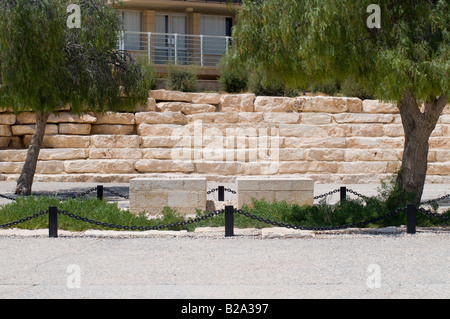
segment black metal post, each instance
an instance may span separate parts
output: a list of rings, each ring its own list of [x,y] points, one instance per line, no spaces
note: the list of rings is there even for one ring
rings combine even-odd
[[[229,237],[234,236],[234,207],[232,206],[225,206],[225,237]]]
[[[103,200],[103,185],[98,185],[97,188],[97,199],[102,200]]]
[[[223,202],[224,200],[224,186],[219,186],[218,189],[218,201]]]
[[[407,205],[407,215],[406,219],[407,227],[407,233],[410,234],[415,234],[416,232],[416,215],[417,209],[415,205],[409,204],[411,205]]]
[[[49,208],[49,237],[52,238],[57,238],[58,236],[58,212],[57,207],[52,206],[50,207]]]
[[[340,200],[341,202],[346,201],[346,198],[347,190],[345,186],[343,187],[341,187],[340,190]]]

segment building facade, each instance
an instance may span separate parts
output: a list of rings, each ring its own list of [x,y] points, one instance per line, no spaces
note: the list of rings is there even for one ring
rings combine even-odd
[[[137,58],[145,60],[154,65],[159,73],[164,73],[168,64],[183,65],[199,65],[199,72],[202,77],[213,77],[218,75],[217,66],[221,57],[230,47],[232,27],[236,21],[236,12],[240,6],[240,1],[196,0],[124,0],[122,5],[115,5],[123,22],[124,30],[119,40],[118,47],[128,50]]]

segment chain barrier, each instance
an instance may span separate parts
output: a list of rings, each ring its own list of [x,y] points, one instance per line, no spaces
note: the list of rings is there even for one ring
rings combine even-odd
[[[224,209],[220,210],[217,210],[213,212],[191,219],[186,220],[179,222],[168,224],[152,226],[136,226],[122,225],[97,221],[71,213],[67,211],[63,210],[58,210],[59,214],[65,215],[71,218],[99,226],[110,228],[128,230],[136,231],[136,230],[140,231],[153,230],[170,229],[195,223],[218,215],[224,213]]]
[[[450,216],[445,216],[438,213],[435,213],[429,210],[425,209],[419,206],[418,211],[424,215],[434,217],[439,219],[446,220],[448,222],[450,222]]]
[[[450,199],[450,194],[446,194],[448,195],[445,195],[439,198],[435,199],[422,202],[419,204],[422,205],[431,204],[435,202],[439,202],[447,199]]]
[[[42,211],[15,221],[10,222],[2,225],[0,225],[0,229],[2,228],[6,228],[17,225],[38,217],[45,214],[48,214],[48,210],[42,210]]]
[[[237,194],[237,192],[236,191],[231,189],[232,188],[224,188],[225,193],[226,192],[229,192],[233,194]],[[218,186],[217,188],[214,188],[206,192],[207,194],[208,195],[213,193],[219,190]]]
[[[124,195],[117,192],[110,188],[104,187],[103,189],[108,192],[114,195],[125,199],[129,199],[129,196],[128,195]]]
[[[314,200],[324,198],[328,196],[332,195],[336,193],[340,193],[340,189],[337,189],[333,190],[324,194],[320,195],[314,197]]]
[[[274,226],[287,228],[299,230],[318,231],[322,231],[339,230],[350,228],[357,228],[368,224],[377,222],[395,215],[403,211],[406,211],[406,207],[402,207],[388,213],[382,216],[377,217],[373,218],[360,222],[349,224],[336,226],[324,227],[308,227],[277,222],[272,220],[263,218],[249,213],[241,210],[235,210],[235,212],[242,215]]]

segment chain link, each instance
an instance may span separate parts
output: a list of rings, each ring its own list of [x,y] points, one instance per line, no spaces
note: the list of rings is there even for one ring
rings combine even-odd
[[[185,220],[180,222],[162,225],[150,226],[138,226],[122,225],[97,221],[84,217],[79,216],[64,210],[58,210],[59,214],[65,215],[71,218],[99,226],[118,229],[129,230],[135,231],[136,230],[143,231],[148,230],[152,230],[169,229],[178,227],[183,226],[197,222],[213,217],[222,213],[224,213],[224,209],[220,210],[217,210],[213,212],[191,219]]]
[[[431,200],[425,201],[420,203],[420,205],[431,204],[435,202],[444,201],[442,200],[450,199],[450,194],[446,194],[448,195],[445,195],[439,198]]]
[[[333,190],[327,193],[320,195],[314,197],[314,200],[323,198],[340,192],[340,189],[336,189],[334,190]]]
[[[42,210],[42,211],[15,221],[10,222],[2,225],[0,225],[0,229],[2,228],[6,228],[23,223],[32,219],[48,213],[48,210]]]
[[[382,216],[377,217],[369,219],[365,221],[344,225],[325,227],[308,227],[296,225],[287,224],[260,217],[241,210],[235,210],[235,212],[250,218],[275,226],[288,228],[293,229],[301,230],[318,231],[322,231],[337,230],[351,228],[356,228],[367,225],[367,224],[374,223],[395,215],[402,211],[406,211],[406,207],[402,207],[388,213]]]
[[[444,216],[438,213],[435,213],[429,210],[425,209],[419,206],[418,211],[421,213],[425,215],[437,218],[448,221],[450,221],[450,217],[448,216]]]
[[[237,194],[237,192],[236,191],[231,189],[232,188],[224,188],[224,189],[225,192],[229,192],[233,194]],[[213,193],[219,190],[217,189],[219,188],[214,188],[208,191],[207,192],[208,195]]]
[[[104,187],[104,191],[106,191],[114,195],[125,199],[129,199],[129,196],[121,194],[113,190],[114,189]]]

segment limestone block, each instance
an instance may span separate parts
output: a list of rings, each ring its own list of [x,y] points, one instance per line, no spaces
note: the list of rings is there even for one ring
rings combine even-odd
[[[402,150],[390,149],[346,149],[345,152],[344,161],[349,162],[373,161],[396,161],[401,160],[402,154]]]
[[[12,138],[10,137],[4,137],[0,136],[0,148],[7,148]]]
[[[450,150],[437,150],[436,153],[436,161],[439,162],[444,162],[449,161],[450,157]],[[1,154],[0,157],[1,159]]]
[[[374,114],[354,113],[343,113],[339,114],[334,114],[333,117],[336,123],[361,123],[365,124],[370,123],[392,123],[394,119],[393,114]]]
[[[96,122],[97,118],[96,117],[89,114],[84,114],[79,116],[68,112],[62,112],[56,115],[52,114],[51,114],[48,119],[47,123],[84,123],[91,124]]]
[[[163,160],[172,159],[172,149],[164,148],[149,148],[147,149],[142,149],[142,158],[145,159],[161,159]]]
[[[305,158],[305,152],[303,149],[295,148],[283,148],[279,150],[279,157],[284,161],[303,161]]]
[[[316,161],[312,162],[308,162],[303,161],[303,162],[280,162],[279,174],[297,174],[314,173],[329,174],[329,173],[333,174],[338,172],[338,163],[336,162]]]
[[[332,120],[332,116],[330,114],[324,113],[302,113],[301,116],[301,123],[304,124],[323,125],[330,124]]]
[[[238,175],[244,173],[244,169],[242,163],[236,162],[209,161],[205,161],[201,162],[195,163],[195,169],[196,173],[202,174],[225,175]]]
[[[141,142],[141,138],[136,135],[94,135],[90,137],[92,147],[97,148],[139,148]]]
[[[24,162],[26,159],[27,150],[0,150],[0,162]]]
[[[187,123],[186,116],[180,112],[140,112],[135,114],[136,123],[139,124],[145,123],[148,124],[179,124],[183,125]]]
[[[145,212],[150,215],[159,215],[164,207],[169,207],[182,214],[195,214],[197,209],[206,210],[206,178],[184,178],[168,177],[166,178],[136,178],[130,180],[130,212],[137,213]]]
[[[145,173],[160,173],[173,172],[190,173],[194,171],[194,164],[190,161],[166,160],[144,159],[136,161],[135,167],[137,171]]]
[[[104,124],[98,125],[96,124],[92,126],[90,134],[95,135],[134,135],[135,133],[135,126],[133,125],[117,124]]]
[[[255,94],[223,94],[220,101],[219,108],[222,112],[254,112],[254,101],[256,97]]]
[[[90,136],[62,135],[48,135],[44,137],[42,148],[89,148],[90,144]],[[23,139],[25,145],[28,149],[31,139],[31,135],[25,135]]]
[[[364,174],[371,173],[382,174],[387,172],[387,162],[364,162],[342,162],[338,163],[338,173],[349,174]]]
[[[264,120],[264,113],[262,112],[240,112],[242,113],[238,113],[238,122],[241,123],[258,123]]]
[[[137,132],[139,136],[165,136],[178,135],[178,131],[182,129],[183,127],[179,125],[169,124],[150,124],[142,123],[144,124],[139,124],[137,128]]]
[[[144,105],[137,105],[137,107],[135,109],[136,112],[152,112],[156,111],[156,102],[154,98],[150,97],[149,99],[148,97],[147,103]]]
[[[384,148],[393,149],[403,149],[404,143],[404,138],[396,138],[374,137],[349,137],[346,141],[347,148],[368,149],[386,149]]]
[[[192,93],[192,102],[196,104],[210,104],[217,105],[220,103],[221,99],[221,95],[217,93]]]
[[[268,113],[264,113],[264,121],[270,123],[291,124],[295,124],[299,122],[300,120],[300,114],[298,113],[282,113],[270,112]]]
[[[432,149],[436,148],[437,149],[450,149],[450,139],[447,137],[430,137],[429,142],[431,150]]]
[[[157,101],[175,101],[188,102],[192,102],[193,100],[193,93],[186,92],[172,91],[162,89],[160,90],[152,90],[151,93],[151,97],[155,99]]]
[[[381,113],[394,114],[399,113],[399,110],[396,104],[383,102],[378,100],[365,100],[363,101],[362,102],[362,112],[367,113]]]
[[[402,124],[390,124],[388,125],[384,125],[383,128],[384,135],[391,137],[400,137],[404,136],[404,129]]]
[[[140,159],[144,156],[142,150],[134,148],[92,148],[89,152],[89,158],[92,159]]]
[[[14,114],[10,114],[4,113],[6,114],[0,114],[0,124],[3,125],[10,125],[15,124],[16,120],[16,115]]]
[[[256,177],[241,177],[237,178],[238,206],[240,208],[244,205],[252,205],[252,198],[259,200],[264,199],[269,202],[278,201],[285,201],[291,204],[301,204],[299,205],[313,204],[314,190],[314,182],[312,179],[287,177],[267,177],[260,176]]]
[[[13,125],[11,126],[12,134],[16,136],[28,135],[29,134],[34,134],[35,130],[35,125],[33,124],[29,124],[27,125]],[[48,135],[53,135],[58,134],[58,126],[53,124],[48,124],[46,125],[45,134]]]
[[[64,161],[50,160],[52,161],[39,161],[37,162],[36,171],[37,174],[60,174],[64,172]]]
[[[142,145],[140,145],[144,148],[172,148],[178,146],[185,146],[185,138],[181,136],[144,136],[140,139],[142,139]]]
[[[352,131],[352,135],[354,136],[371,137],[379,137],[384,136],[384,126],[386,125],[378,124],[373,124],[367,123],[369,124],[354,124],[350,125]]]
[[[308,161],[343,161],[345,156],[345,151],[342,149],[309,149],[305,151],[305,159]]]
[[[96,124],[115,124],[130,125],[134,125],[135,123],[135,115],[132,113],[122,113],[108,112],[104,114],[96,114],[97,119]]]
[[[68,148],[66,149],[41,149],[39,156],[39,160],[48,161],[57,161],[68,160],[83,159],[87,159],[89,151],[83,148],[78,149],[76,148]]]
[[[64,161],[64,171],[67,173],[103,173],[112,174],[131,173],[135,172],[134,166],[135,160],[121,160],[115,159],[113,160],[78,160]]]
[[[437,175],[448,176],[450,171],[450,161],[446,161],[448,162],[438,163],[429,163],[427,173],[429,175]]]
[[[279,124],[279,132],[280,136],[287,137],[297,137],[301,138],[316,137],[314,138],[328,137],[328,127],[326,126],[309,125],[297,124]]]
[[[165,102],[157,104],[157,109],[161,112],[181,112],[186,115],[201,113],[214,112],[216,111],[216,107],[210,104],[196,104],[180,102]]]
[[[438,121],[438,124],[450,124],[450,115],[443,114],[445,115],[441,115]]]
[[[257,96],[254,103],[254,108],[256,112],[293,112],[294,108],[295,100],[294,98],[282,97],[273,97]]]
[[[7,137],[11,136],[11,129],[10,125],[0,125],[0,136],[5,136]]]
[[[347,139],[342,137],[312,138],[285,137],[283,141],[282,147],[289,148],[343,148],[347,147]]]
[[[19,124],[35,124],[36,122],[36,118],[35,113],[29,112],[25,112],[18,114],[16,118],[16,123]]]
[[[187,115],[188,123],[192,123],[198,121],[202,123],[217,123],[221,124],[228,123],[237,123],[239,120],[239,114],[241,113],[233,112],[216,112],[212,113],[200,113],[191,115]]]
[[[76,135],[89,135],[91,132],[91,124],[84,124],[64,123],[60,123],[59,126],[59,134]]]
[[[299,97],[295,98],[294,110],[301,112],[308,112],[331,113],[339,113],[348,111],[348,106],[347,99],[343,98],[335,97],[319,96],[314,97]]]
[[[25,162],[0,162],[0,174],[20,174],[22,170],[24,163]]]

